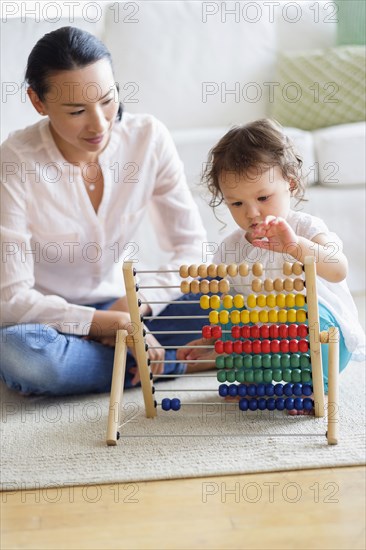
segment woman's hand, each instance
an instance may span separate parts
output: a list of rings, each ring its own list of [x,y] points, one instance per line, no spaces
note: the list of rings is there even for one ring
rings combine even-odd
[[[176,355],[178,361],[187,363],[187,372],[195,372],[205,370],[209,370],[215,367],[215,360],[218,354],[211,348],[204,349],[196,346],[214,345],[215,339],[207,339],[203,338],[194,340],[186,344],[189,348],[179,348]],[[207,363],[190,363],[190,361],[199,360],[211,360]]]
[[[251,243],[255,246],[264,249],[282,253],[291,253],[290,250],[291,246],[296,247],[298,243],[298,237],[294,231],[290,226],[285,219],[273,216],[267,216],[263,222],[259,223],[249,235]]]

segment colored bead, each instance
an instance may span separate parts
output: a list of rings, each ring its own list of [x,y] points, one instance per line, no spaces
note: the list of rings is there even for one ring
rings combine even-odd
[[[268,278],[264,280],[264,288],[266,292],[272,292],[273,290],[273,280]]]
[[[305,353],[307,352],[309,348],[309,344],[307,340],[303,339],[302,339],[298,341],[298,347],[300,352]]]
[[[284,324],[282,324],[278,326],[278,334],[279,338],[284,339],[286,339],[288,335],[288,326]]]
[[[275,339],[275,340],[270,341],[270,352],[273,353],[279,353],[280,349],[280,341]]]
[[[233,363],[235,368],[243,368],[244,364],[244,358],[241,354],[240,356],[237,356],[233,357]]]
[[[250,338],[255,339],[261,338],[260,337],[260,328],[258,325],[254,325],[250,327],[249,328]]]
[[[285,302],[286,298],[284,294],[281,293],[276,296],[276,303],[277,307],[282,308],[286,307],[285,306]]]
[[[263,339],[268,339],[270,335],[270,329],[269,325],[262,325],[260,328],[260,337]]]
[[[263,266],[261,263],[257,262],[255,262],[252,267],[252,272],[255,277],[259,277],[262,276],[263,272]]]
[[[292,274],[292,264],[289,262],[284,262],[283,267],[283,274],[286,276],[288,276]]]
[[[272,354],[271,366],[274,368],[279,368],[281,365],[281,356],[278,354],[274,354],[273,356]]]
[[[252,397],[249,401],[249,410],[253,411],[257,410],[258,406],[258,404],[257,399],[253,398]]]
[[[187,265],[182,265],[179,270],[179,274],[181,278],[187,278],[189,275],[189,266]]]
[[[219,285],[217,280],[211,280],[209,283],[209,289],[211,293],[216,294],[219,292]]]
[[[219,340],[215,342],[214,347],[216,353],[220,354],[224,353],[224,342],[221,340]]]
[[[238,365],[234,365],[234,356],[230,355],[231,356],[224,357],[224,362],[225,368],[231,369],[232,368],[235,366],[239,366]]]
[[[297,397],[297,398],[294,399],[294,409],[299,410],[303,410],[303,401],[302,399]]]
[[[296,353],[295,353],[290,356],[290,367],[293,368],[299,368],[300,366],[300,355]]]
[[[224,310],[223,310],[219,312],[219,318],[220,324],[228,324],[229,320],[229,316],[228,311]]]
[[[305,323],[306,319],[307,319],[307,315],[305,310],[301,309],[298,309],[296,313],[296,321],[299,323]]]
[[[262,367],[265,368],[271,368],[272,364],[271,363],[271,355],[269,354],[265,354],[263,355],[262,356]]]
[[[231,309],[233,306],[233,297],[230,295],[226,295],[223,300],[223,307],[226,309]]]
[[[297,396],[301,396],[302,394],[302,385],[299,383],[294,383],[293,386],[292,391],[293,389],[293,395]]]
[[[278,278],[276,278],[273,283],[274,289],[275,291],[280,292],[282,289],[283,291],[283,283],[282,279]]]
[[[294,280],[294,290],[298,291],[296,292],[301,292],[304,288],[304,282],[301,278],[297,278],[295,279]]]
[[[285,399],[285,408],[288,410],[293,410],[294,408],[294,399],[289,397]]]
[[[215,264],[209,264],[207,268],[207,273],[208,277],[212,278],[217,277],[217,265]]]
[[[200,292],[203,294],[208,294],[209,292],[210,287],[209,286],[209,281],[205,279],[202,279],[200,282]]]
[[[260,369],[258,369],[254,371],[254,380],[257,384],[262,383],[263,383],[264,380],[263,375],[263,371]]]
[[[210,339],[212,334],[212,327],[208,325],[202,327],[202,334],[203,338]]]
[[[298,325],[296,324],[292,324],[288,326],[288,335],[290,339],[296,338],[298,330]]]
[[[274,394],[277,396],[282,396],[283,394],[283,385],[281,384],[276,384],[274,387]]]
[[[257,396],[259,396],[260,397],[265,395],[265,384],[261,383],[259,383],[257,387]]]
[[[242,327],[241,328],[241,337],[247,339],[249,339],[251,335],[251,328],[253,328],[248,326],[244,326]]]
[[[221,356],[216,357],[215,360],[215,365],[217,369],[221,369],[226,367],[225,360],[226,358],[220,355]]]
[[[283,386],[283,392],[285,396],[291,396],[293,395],[293,391],[292,384],[288,383]]]
[[[221,303],[220,298],[218,295],[214,295],[210,297],[210,307],[213,309],[218,309],[221,307]]]
[[[307,325],[301,324],[302,325],[298,325],[298,333],[297,335],[301,338],[305,338],[308,334],[308,329]]]
[[[190,284],[190,291],[191,293],[196,294],[200,293],[201,291],[200,281],[196,280],[193,280]]]
[[[235,326],[231,328],[231,336],[236,339],[240,338],[241,334],[241,328],[239,326]]]
[[[200,307],[203,309],[209,309],[210,307],[210,300],[208,296],[206,295],[204,295],[200,297]]]
[[[254,340],[252,343],[252,353],[258,354],[261,353],[262,349],[261,348],[261,341],[259,340]]]
[[[252,369],[249,369],[245,371],[245,381],[250,383],[254,382],[254,373]]]
[[[209,314],[209,322],[214,325],[218,324],[219,320],[219,315],[217,311],[210,311]]]
[[[288,354],[282,354],[281,357],[281,368],[289,368],[290,366],[290,362],[291,356]]]
[[[240,312],[240,317],[241,323],[246,324],[248,324],[250,322],[250,318],[249,311],[245,309]]]
[[[254,384],[250,384],[247,388],[247,395],[251,397],[252,397],[257,395],[257,386]]]
[[[289,349],[290,353],[296,353],[299,349],[298,341],[295,339],[293,339],[289,341]]]
[[[242,309],[244,306],[244,296],[241,294],[236,294],[233,298],[233,303],[235,308]]]
[[[245,397],[241,399],[240,398],[239,405],[240,410],[245,411],[247,411],[249,407],[249,404],[248,399],[246,399]]]
[[[244,353],[246,354],[250,354],[252,351],[252,342],[248,340],[247,340],[243,342],[243,344],[242,348]]]
[[[216,326],[212,326],[212,337],[216,339],[221,337],[222,335],[222,330],[221,326],[217,325]]]
[[[198,276],[202,278],[206,278],[207,276],[207,265],[203,264],[202,264],[198,266]]]
[[[240,383],[243,383],[245,380],[245,375],[244,370],[237,370],[236,373],[236,381]]]
[[[173,398],[171,401],[171,407],[173,411],[177,411],[180,410],[181,406],[181,402],[180,399],[176,398]]]
[[[302,274],[303,270],[303,265],[299,262],[297,262],[293,264],[292,269],[292,273],[297,276]]]
[[[238,392],[237,389],[237,385],[235,384],[230,384],[228,388],[228,392],[229,396],[233,397],[237,396]]]
[[[276,296],[273,294],[271,294],[266,297],[266,303],[267,307],[274,308],[276,305]]]
[[[303,384],[302,387],[302,394],[306,396],[310,396],[313,392],[313,389],[311,385],[309,384]]]
[[[268,382],[266,383],[272,382],[273,376],[272,370],[271,369],[267,369],[263,371],[263,382]]]
[[[248,275],[249,271],[249,267],[247,263],[241,263],[238,267],[239,271],[239,275],[242,277],[244,277]]]
[[[247,298],[247,307],[251,308],[255,308],[256,306],[256,296],[253,294],[249,294]]]
[[[169,411],[171,407],[171,400],[168,398],[164,398],[161,403],[162,409],[166,411]]]
[[[250,311],[250,322],[254,324],[258,323],[259,321],[259,315],[257,310],[252,310],[254,311]]]
[[[284,410],[285,406],[285,402],[283,398],[278,398],[274,401],[276,401],[276,409],[279,410]]]
[[[282,353],[288,353],[289,351],[289,341],[286,339],[284,339],[280,341],[280,348]]]
[[[292,376],[292,382],[301,382],[302,376],[301,370],[295,368],[294,370],[293,368],[291,372]]]
[[[268,410],[272,411],[276,409],[276,400],[273,398],[271,397],[267,399],[267,401],[266,405]]]
[[[224,342],[224,353],[230,354],[233,353],[233,342],[230,340]]]
[[[265,398],[261,398],[259,399],[258,400],[258,409],[261,410],[266,410],[267,406],[266,408],[266,400]]]
[[[227,268],[226,264],[220,263],[222,264],[218,264],[217,269],[217,276],[221,278],[224,278],[227,274]]]
[[[297,313],[295,309],[288,309],[287,312],[287,321],[288,323],[292,323],[296,322],[297,318]]]
[[[274,386],[271,384],[266,384],[265,387],[265,394],[268,396],[273,396],[274,394]]]
[[[284,289],[287,292],[292,292],[293,288],[294,288],[293,281],[292,279],[288,278],[286,278],[283,283]],[[294,299],[294,295],[292,295],[293,297],[293,301]],[[287,306],[290,307],[294,307],[292,306]]]
[[[273,309],[269,311],[268,316],[268,321],[272,323],[276,323],[278,319],[277,311]]]
[[[221,370],[217,372],[217,381],[223,383],[221,382],[226,382],[227,378],[226,376],[226,372],[222,370]]]
[[[180,285],[180,290],[182,294],[188,294],[190,291],[190,283],[187,281],[182,281]]]
[[[234,370],[226,372],[226,378],[227,382],[231,383],[235,382],[236,376],[236,374]]]
[[[269,337],[273,339],[277,339],[279,336],[279,326],[274,324],[269,327]],[[282,326],[286,326],[284,325],[279,325]]]
[[[262,294],[261,294],[257,296],[257,306],[262,308],[266,306],[266,296]]]
[[[244,368],[251,368],[252,366],[252,361],[253,357],[250,355],[245,355],[243,359],[243,364]]]
[[[282,309],[278,311],[278,322],[281,323],[286,323],[287,321],[287,311],[286,309]]]
[[[241,397],[245,397],[247,394],[247,386],[244,384],[240,384],[238,387],[238,395]]]
[[[288,308],[293,308],[295,305],[295,295],[292,293],[288,293],[290,294],[286,295],[286,299],[285,300],[287,309]]]
[[[238,268],[237,264],[233,263],[227,266],[227,272],[230,277],[234,277],[237,276],[238,272]]]
[[[220,397],[226,397],[228,394],[228,386],[225,384],[221,384],[218,389]]]
[[[197,277],[198,275],[198,266],[195,264],[193,264],[188,267],[188,272],[190,277]]]
[[[252,357],[252,364],[254,369],[259,368],[261,368],[262,364],[262,359],[261,355],[255,355],[253,356]]]
[[[312,379],[311,371],[309,370],[305,370],[301,371],[301,380],[303,383],[310,382]]]
[[[269,339],[265,339],[261,341],[261,349],[262,353],[267,354],[271,352],[271,342]]]
[[[230,320],[232,324],[239,324],[240,322],[240,312],[237,310],[235,310],[230,313]]]
[[[223,279],[219,281],[218,286],[218,291],[221,293],[228,293],[230,290],[230,284],[228,280],[227,279]]]
[[[268,311],[266,310],[260,310],[259,313],[259,322],[262,323],[267,323],[269,319],[268,318]]]
[[[307,368],[310,364],[310,357],[309,355],[304,353],[305,354],[300,355],[300,367],[303,368]]]
[[[292,376],[291,369],[283,369],[282,371],[282,375],[283,381],[287,382],[291,382],[292,378]]]
[[[233,343],[233,352],[238,354],[242,353],[242,341],[238,340]]]
[[[259,292],[262,290],[262,281],[259,279],[253,279],[252,282],[251,287],[253,291],[254,292],[258,293]]]
[[[313,400],[307,397],[303,399],[303,406],[305,410],[312,410],[313,408]]]

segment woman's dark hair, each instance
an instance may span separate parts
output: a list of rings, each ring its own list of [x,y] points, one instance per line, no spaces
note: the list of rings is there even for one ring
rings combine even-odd
[[[207,186],[211,194],[210,206],[215,208],[223,202],[223,197],[220,187],[220,177],[226,172],[233,172],[239,175],[246,175],[255,181],[252,174],[248,175],[248,172],[256,171],[258,176],[272,167],[280,167],[284,178],[288,181],[292,180],[294,184],[294,195],[299,201],[303,200],[305,187],[301,173],[302,161],[294,149],[293,143],[283,134],[281,126],[269,119],[261,119],[242,126],[231,128],[210,151],[207,165],[203,175],[203,181]]]
[[[49,77],[60,71],[72,70],[85,67],[102,59],[108,59],[113,71],[113,66],[110,52],[102,42],[93,35],[76,27],[66,26],[46,34],[39,40],[33,48],[28,58],[27,66],[25,76],[25,81],[34,91],[43,102],[45,95],[49,90]],[[122,103],[120,103],[116,119],[121,120],[123,109]],[[118,83],[116,86],[118,91]]]

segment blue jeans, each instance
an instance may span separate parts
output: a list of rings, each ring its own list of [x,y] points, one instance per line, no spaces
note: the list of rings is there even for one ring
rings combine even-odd
[[[115,349],[92,340],[87,340],[80,336],[63,334],[48,326],[40,324],[19,324],[0,329],[1,339],[0,379],[10,388],[16,391],[41,395],[63,395],[106,392],[110,390]],[[170,304],[161,313],[158,320],[149,320],[144,323],[150,331],[196,330],[201,331],[202,327],[208,323],[208,319],[190,319],[188,326],[186,320],[164,320],[163,316],[182,315],[189,317],[205,314],[198,304]],[[173,345],[183,345],[201,335],[181,334],[156,335],[157,340],[164,346]],[[132,355],[128,352],[124,388],[131,388],[133,375],[130,370],[136,363]],[[164,374],[183,374],[186,368],[185,364],[177,363],[165,363]],[[176,360],[176,350],[166,350],[165,356],[166,360]],[[107,303],[93,304],[98,309],[108,309],[114,300]],[[196,295],[186,294],[178,300],[200,300]]]

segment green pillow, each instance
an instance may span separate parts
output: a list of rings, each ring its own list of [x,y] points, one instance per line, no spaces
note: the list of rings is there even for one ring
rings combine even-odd
[[[284,126],[292,126],[306,130],[311,130],[346,123],[365,121],[365,46],[342,46],[327,49],[291,52],[279,54],[277,66],[277,73],[270,100],[270,116],[276,119]]]
[[[350,44],[355,45],[364,45],[366,42],[365,24],[366,18],[366,4],[364,0],[337,0],[338,11],[337,16],[338,23],[337,28],[337,44],[340,45]]]

